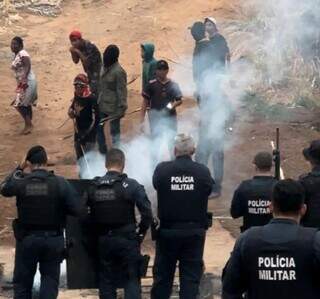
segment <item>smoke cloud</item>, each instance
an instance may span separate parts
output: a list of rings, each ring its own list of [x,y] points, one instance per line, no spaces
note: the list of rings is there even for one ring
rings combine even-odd
[[[260,74],[260,82],[266,86],[289,85],[294,89],[296,84],[291,82],[303,79],[303,85],[306,79],[312,83],[310,87],[316,87],[319,83],[320,61],[320,33],[319,29],[320,23],[320,2],[317,0],[270,0],[266,1],[262,0],[250,0],[248,1],[243,1],[239,10],[242,14],[240,21],[231,22],[230,27],[233,32],[228,32],[238,40],[234,47],[244,52],[254,60],[257,69]]]
[[[296,67],[297,57],[306,63],[310,63],[314,71],[313,76],[318,71],[319,78],[319,61],[318,56],[320,49],[315,46],[319,45],[320,11],[320,2],[316,0],[272,0],[268,1],[258,0],[250,0],[243,3],[244,7],[251,19],[247,26],[242,26],[242,29],[255,34],[249,34],[247,39],[243,41],[247,46],[242,52],[238,52],[231,65],[225,72],[208,71],[203,79],[200,95],[207,99],[200,108],[195,104],[190,108],[178,110],[178,133],[190,133],[197,141],[199,124],[204,125],[208,139],[217,141],[225,139],[226,129],[228,123],[240,106],[243,97],[255,84],[276,84],[288,78],[288,74]],[[147,134],[137,134],[134,138],[123,143],[122,148],[126,154],[126,173],[145,185],[147,189],[152,187],[152,175],[157,162],[170,159],[172,155],[172,148],[173,140],[169,133],[167,136],[162,135],[152,141]],[[183,56],[177,65],[171,65],[171,78],[178,83],[185,97],[192,97],[195,89],[191,73],[191,68],[188,70],[192,60],[191,56]],[[84,173],[83,177],[90,178],[104,174],[104,159],[96,153],[89,153],[86,157],[90,162],[92,174]],[[248,51],[260,59],[261,64],[249,58]],[[227,141],[224,145],[225,149],[232,145],[236,140],[234,135],[231,142]],[[260,76],[262,68],[264,72],[264,77]],[[190,45],[190,53],[194,45]],[[230,35],[226,34],[227,41]],[[158,154],[156,159],[153,153]]]

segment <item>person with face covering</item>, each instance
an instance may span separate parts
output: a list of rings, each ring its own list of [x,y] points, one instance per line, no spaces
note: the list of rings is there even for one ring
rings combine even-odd
[[[219,70],[221,71],[224,70],[225,66],[230,63],[230,51],[226,40],[223,35],[221,35],[218,29],[217,25],[217,21],[212,17],[207,17],[204,22],[206,31],[207,34],[210,42],[212,57],[211,55],[212,60],[212,64],[213,64],[216,71]]]
[[[154,53],[155,49],[154,44],[150,43],[143,43],[145,44],[141,44],[141,56],[143,61],[142,82],[142,90],[144,91],[148,83],[152,80],[156,78],[156,69],[157,61],[154,57]]]
[[[94,149],[95,144],[96,140],[96,103],[95,99],[90,90],[89,85],[89,81],[86,75],[80,74],[75,77],[74,82],[74,97],[71,105],[68,112],[69,117],[74,120],[74,127],[75,131],[74,140],[74,144],[76,155],[78,160],[86,153]]]
[[[84,39],[81,32],[75,30],[70,33],[69,37],[71,45],[70,50],[71,56],[74,63],[77,64],[81,61],[84,70],[88,77],[91,91],[94,96],[98,97],[98,85],[99,77],[101,69],[102,62],[101,58],[101,54],[99,50],[96,45],[89,41]]]
[[[230,59],[229,49],[225,38],[218,32],[217,23],[214,18],[210,17],[205,19],[205,27],[209,40],[209,58],[208,67],[205,73],[201,78],[201,87],[199,91],[198,99],[200,99],[199,104],[201,119],[199,130],[199,139],[196,154],[196,161],[205,165],[212,161],[212,170],[216,184],[211,195],[212,198],[220,196],[222,191],[222,185],[224,173],[224,147],[225,131],[228,120],[219,115],[229,115],[231,106],[222,88],[227,63]]]
[[[34,74],[31,67],[31,62],[30,57],[26,50],[24,50],[24,45],[23,41],[21,37],[16,36],[12,39],[11,44],[11,49],[14,54],[14,58],[11,67],[15,74],[17,84],[16,91],[16,95],[14,100],[11,104],[20,114],[23,118],[25,123],[25,127],[21,133],[25,135],[31,133],[33,127],[32,120],[33,113],[32,112],[32,105],[35,105],[38,97],[37,94],[37,82]]]
[[[103,56],[103,66],[100,78],[100,87],[99,85],[100,92],[98,100],[99,112],[101,121],[98,130],[98,138],[99,148],[101,153],[106,153],[108,147],[115,147],[119,146],[120,140],[120,119],[124,116],[128,106],[127,103],[127,74],[118,61],[120,52],[119,48],[115,45],[109,45],[105,50]],[[109,137],[111,133],[112,141]]]
[[[191,34],[195,41],[195,47],[193,53],[192,65],[193,69],[193,78],[196,88],[195,92],[195,96],[199,104],[200,101],[201,85],[203,81],[203,77],[206,73],[206,72],[210,67],[210,43],[205,35],[205,27],[204,23],[200,22],[195,22],[191,28]]]

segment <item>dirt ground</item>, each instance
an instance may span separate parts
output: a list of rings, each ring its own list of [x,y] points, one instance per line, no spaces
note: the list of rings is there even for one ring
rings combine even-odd
[[[78,28],[84,33],[84,37],[96,43],[102,52],[108,44],[115,43],[121,48],[121,63],[127,71],[129,80],[139,75],[141,70],[140,42],[151,41],[156,44],[156,56],[176,61],[183,61],[192,54],[193,42],[187,28],[196,20],[202,20],[205,16],[214,15],[220,23],[227,19],[236,18],[236,12],[229,9],[230,1],[222,0],[138,0],[116,1],[109,0],[83,1],[70,0],[65,2],[62,14],[57,18],[52,19],[24,14],[22,20],[7,32],[1,32],[0,47],[0,59],[1,71],[0,90],[1,94],[0,101],[0,180],[4,177],[21,159],[27,149],[34,144],[41,144],[48,149],[50,161],[55,164],[54,169],[57,173],[69,177],[76,177],[76,169],[73,150],[72,139],[63,140],[64,136],[71,134],[73,130],[70,122],[61,129],[57,129],[66,118],[66,112],[72,96],[72,80],[76,74],[82,72],[81,66],[72,64],[69,52],[68,34],[73,29]],[[319,137],[319,133],[311,128],[316,114],[301,109],[287,110],[292,117],[286,117],[286,121],[269,121],[256,115],[249,115],[245,106],[238,109],[233,132],[229,134],[225,158],[225,177],[222,197],[210,202],[210,208],[218,218],[213,228],[209,231],[206,246],[205,258],[208,270],[219,276],[233,245],[234,237],[238,235],[239,221],[230,220],[228,211],[233,191],[241,181],[253,175],[252,159],[257,150],[271,150],[270,141],[275,139],[275,130],[277,126],[281,129],[282,165],[286,177],[296,177],[309,169],[301,154],[302,149],[312,140]],[[31,136],[18,135],[22,128],[21,119],[9,104],[14,93],[15,82],[10,69],[10,40],[15,35],[22,35],[25,40],[25,46],[32,58],[32,65],[38,79],[39,87],[39,103],[34,112],[34,120],[35,128]],[[10,223],[15,214],[15,202],[0,198],[0,264],[4,262],[5,272],[9,277],[12,270],[12,246],[13,242]],[[141,103],[140,90],[141,83],[140,78],[129,87],[129,111],[136,109]],[[136,133],[135,128],[139,116],[135,114],[124,119],[123,130],[125,138],[130,138]],[[72,292],[62,292],[59,298],[75,298],[80,294]],[[184,106],[195,105],[189,100]],[[185,71],[191,76],[188,66]],[[178,66],[172,63],[173,68]]]

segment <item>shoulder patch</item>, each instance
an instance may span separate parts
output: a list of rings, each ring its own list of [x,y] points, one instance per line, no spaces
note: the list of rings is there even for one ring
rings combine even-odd
[[[13,174],[14,179],[23,179],[24,178],[24,174],[22,170],[17,170],[14,174],[14,176]]]

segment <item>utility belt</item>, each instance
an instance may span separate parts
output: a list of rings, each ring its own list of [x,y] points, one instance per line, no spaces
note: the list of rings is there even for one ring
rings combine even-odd
[[[161,229],[172,229],[176,230],[176,229],[180,230],[199,229],[205,229],[205,226],[200,224],[201,223],[193,222],[177,222],[171,223],[165,222],[161,222]]]
[[[214,215],[210,212],[207,213],[207,218],[204,225],[198,222],[166,222],[160,221],[160,226],[158,222],[154,220],[151,227],[151,232],[152,240],[156,240],[158,239],[160,235],[170,235],[173,233],[178,233],[183,236],[184,234],[185,236],[192,235],[205,235],[205,231],[209,228],[212,227],[213,221],[212,222],[213,216]]]
[[[60,227],[54,226],[48,225],[50,226],[36,225],[27,225],[20,223],[18,219],[14,219],[12,223],[13,232],[14,232],[15,239],[20,241],[21,240],[27,236],[32,235],[42,236],[46,237],[61,236],[63,235],[63,229]]]
[[[135,233],[136,229],[136,225],[134,224],[127,224],[129,225],[124,225],[113,227],[107,227],[109,226],[101,227],[100,225],[99,231],[99,235],[102,236],[108,235],[109,236],[114,236],[112,235],[119,236],[126,236],[132,234],[130,233]]]

